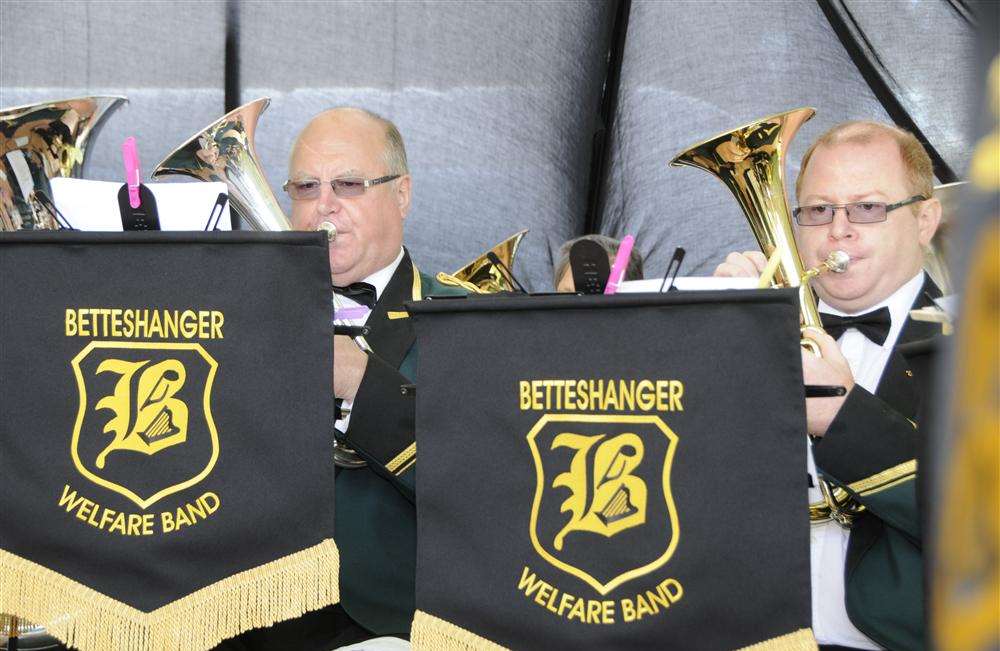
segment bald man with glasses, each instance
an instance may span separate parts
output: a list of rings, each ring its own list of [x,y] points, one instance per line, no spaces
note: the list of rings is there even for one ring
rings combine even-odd
[[[370,333],[363,337],[334,336],[333,388],[341,409],[335,427],[336,449],[330,452],[338,465],[335,483],[335,538],[340,554],[340,603],[269,628],[249,632],[222,645],[227,649],[287,649],[323,651],[380,637],[408,638],[415,605],[415,538],[414,478],[417,455],[414,437],[414,400],[400,389],[413,380],[416,361],[415,334],[408,318],[389,318],[407,301],[434,295],[462,293],[420,272],[403,245],[403,224],[410,210],[411,182],[402,136],[391,121],[359,108],[337,108],[320,113],[308,123],[293,144],[288,179],[283,187],[292,200],[292,226],[299,230],[335,229],[337,235],[328,246],[335,321],[340,325],[368,326]],[[404,642],[390,640],[366,642],[366,649],[397,648]],[[316,436],[329,436],[330,432],[315,432]]]
[[[813,629],[822,649],[919,649],[924,647],[924,595],[922,576],[920,517],[916,492],[916,459],[933,404],[929,371],[941,325],[910,320],[909,310],[930,306],[941,293],[922,269],[925,251],[938,227],[942,207],[934,197],[931,159],[913,135],[898,128],[874,122],[850,122],[836,126],[819,138],[805,154],[796,186],[795,239],[805,268],[817,266],[834,250],[844,251],[852,258],[845,274],[823,274],[813,281],[826,333],[807,334],[820,346],[822,357],[802,352],[805,384],[846,386],[847,396],[806,399],[807,425],[811,441],[809,459],[810,503],[823,502],[821,480],[849,491],[852,506],[864,508],[850,523],[814,522],[811,531]],[[716,276],[757,276],[766,263],[760,252],[731,253],[716,269]]]

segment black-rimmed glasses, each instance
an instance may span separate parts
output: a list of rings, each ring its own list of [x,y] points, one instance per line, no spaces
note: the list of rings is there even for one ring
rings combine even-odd
[[[366,179],[359,177],[345,177],[333,179],[328,181],[334,193],[340,197],[350,197],[362,195],[368,188],[400,178],[400,174],[395,174],[373,179]],[[292,200],[311,200],[319,197],[323,182],[317,179],[305,179],[296,181],[289,180],[284,183],[282,187]]]
[[[888,212],[921,201],[928,200],[924,195],[916,195],[897,203],[871,202],[867,201],[844,204],[820,204],[797,207],[793,209],[793,214],[797,223],[802,226],[812,226],[825,225],[832,222],[837,209],[844,209],[849,222],[859,224],[876,223],[886,221]]]

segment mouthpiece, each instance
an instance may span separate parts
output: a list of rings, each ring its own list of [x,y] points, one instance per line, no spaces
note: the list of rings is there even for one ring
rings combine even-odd
[[[842,273],[846,271],[850,262],[850,256],[845,251],[839,250],[835,250],[830,252],[825,260],[817,266],[805,271],[801,279],[804,282],[826,271],[831,271],[835,273]]]
[[[845,252],[841,250],[835,250],[830,253],[824,263],[831,272],[838,273],[842,273],[846,271],[850,262],[850,256]]]
[[[315,230],[319,231],[321,230],[326,231],[328,240],[329,242],[333,242],[336,238],[337,234],[337,229],[335,225],[327,221],[323,221],[317,226]]]

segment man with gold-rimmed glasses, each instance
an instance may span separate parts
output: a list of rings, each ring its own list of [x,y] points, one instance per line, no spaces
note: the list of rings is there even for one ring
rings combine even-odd
[[[931,406],[929,367],[940,325],[909,319],[910,310],[929,306],[941,293],[923,270],[924,248],[928,246],[940,221],[941,205],[933,196],[933,169],[927,153],[912,134],[892,126],[871,122],[850,122],[833,127],[806,151],[796,185],[795,236],[804,267],[813,268],[839,249],[851,257],[845,273],[819,275],[813,282],[826,332],[809,332],[823,356],[803,351],[804,383],[812,385],[841,385],[849,389],[845,396],[806,399],[807,423],[812,443],[809,458],[810,502],[823,502],[820,478],[846,491],[859,513],[840,524],[833,519],[814,523],[811,532],[813,629],[822,649],[922,649],[924,633],[920,519],[916,497],[916,459]],[[715,271],[718,276],[758,275],[767,263],[760,252],[732,253]]]
[[[403,223],[410,209],[411,181],[402,137],[392,121],[359,108],[337,108],[320,113],[308,123],[293,144],[288,179],[283,187],[292,200],[291,224],[298,230],[329,229],[337,234],[330,241],[329,254],[335,322],[340,325],[369,327],[364,337],[334,336],[333,394],[342,402],[336,435],[335,538],[340,552],[340,604],[264,630],[253,631],[230,642],[230,648],[326,650],[380,636],[408,637],[415,602],[414,400],[400,389],[411,382],[415,365],[414,332],[401,304],[427,295],[457,293],[418,271],[403,244]]]

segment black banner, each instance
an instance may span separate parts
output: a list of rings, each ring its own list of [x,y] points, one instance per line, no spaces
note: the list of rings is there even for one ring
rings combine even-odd
[[[333,543],[332,366],[329,271],[323,234],[177,233],[94,234],[18,232],[0,236],[0,611],[40,624],[68,644],[83,649],[204,649],[243,631],[337,602],[337,550]]]
[[[417,611],[412,634],[414,648],[459,648],[461,641],[519,649],[732,649],[779,639],[785,648],[811,648],[805,420],[798,328],[798,302],[794,291],[764,290],[643,295],[444,299],[411,304],[421,356],[417,379],[418,513]]]

